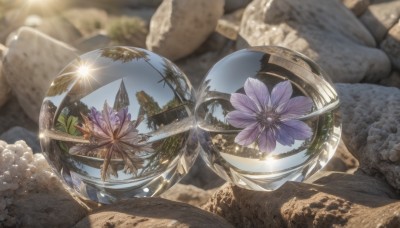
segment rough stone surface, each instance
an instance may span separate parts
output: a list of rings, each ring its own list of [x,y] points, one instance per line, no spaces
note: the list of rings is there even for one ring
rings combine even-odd
[[[258,192],[227,185],[214,194],[205,209],[223,217],[235,227],[355,227],[400,227],[400,203],[389,186],[380,181],[368,176],[329,172],[330,173],[321,173],[319,179],[313,180],[315,184],[288,182],[279,189],[272,192]]]
[[[218,0],[210,1],[204,0],[167,0],[162,2],[162,3],[153,16],[150,23],[150,31],[146,41],[146,45],[148,49],[153,51],[170,59],[175,60],[190,54],[201,45],[214,30],[217,24],[218,19],[222,16],[223,12],[224,0]]]
[[[10,42],[8,51],[3,60],[3,71],[7,81],[12,89],[25,113],[33,120],[37,122],[42,101],[52,80],[62,69],[66,64],[76,57],[75,49],[44,34],[30,28],[23,27],[18,32],[18,38]]]
[[[230,14],[225,15],[221,18],[218,21],[217,28],[216,26],[216,31],[226,37],[232,40],[236,40],[239,30],[240,23],[243,13],[244,9],[240,9]]]
[[[86,215],[87,210],[78,203],[74,199],[63,187],[61,182],[52,171],[42,154],[33,154],[31,150],[24,141],[18,141],[14,144],[9,144],[0,140],[0,227],[70,227]]]
[[[201,207],[205,205],[211,196],[214,191],[212,190],[207,191],[192,185],[177,184],[174,186],[166,192],[161,195],[161,198],[164,198],[169,200],[176,201],[189,204],[197,207]]]
[[[392,87],[395,87],[400,88],[400,73],[395,71],[394,72],[393,71],[389,77],[382,80],[378,83],[381,85]]]
[[[364,13],[367,9],[370,3],[370,1],[368,0],[342,0],[343,4],[348,8],[357,16],[359,16]]]
[[[68,20],[63,17],[57,16],[46,19],[43,19],[39,26],[36,29],[42,32],[55,39],[68,43],[73,43],[82,37],[82,35],[80,31]]]
[[[11,90],[2,72],[2,63],[0,60],[0,109],[9,99],[11,95]],[[5,53],[7,49],[4,45],[0,44],[0,59],[2,59],[4,54],[4,51]]]
[[[2,140],[10,144],[12,144],[20,140],[24,140],[26,144],[30,147],[33,152],[41,152],[40,144],[38,138],[37,134],[26,129],[22,127],[16,126],[18,127],[14,127],[0,135],[0,140]]]
[[[390,88],[382,86],[366,84],[336,84],[341,104],[341,108],[343,128],[343,140],[351,152],[360,162],[360,169],[371,175],[380,175],[384,177],[388,183],[398,190],[400,190],[400,168],[399,164],[400,160],[400,90],[397,88]]]
[[[118,203],[118,204],[102,207],[76,224],[75,228],[92,227],[233,227],[223,219],[215,215],[190,205],[171,201],[159,198],[137,198]]]
[[[256,0],[249,4],[244,13],[239,33],[238,48],[261,45],[274,45],[283,46],[301,52],[319,64],[331,77],[334,82],[355,82],[364,81],[373,82],[390,75],[390,61],[383,51],[375,48],[376,44],[372,36],[357,19],[341,2],[334,0],[326,0],[323,5],[317,0],[306,0],[302,1],[288,0]]]
[[[392,63],[393,67],[398,69],[399,71],[400,69],[400,21],[392,27],[387,34],[385,39],[381,42],[380,46],[383,51],[388,55]]]
[[[387,2],[378,4],[374,4],[369,6],[367,11],[360,17],[360,20],[371,33],[378,42],[382,41],[390,28],[399,20],[400,16],[400,1],[393,1],[391,2]]]

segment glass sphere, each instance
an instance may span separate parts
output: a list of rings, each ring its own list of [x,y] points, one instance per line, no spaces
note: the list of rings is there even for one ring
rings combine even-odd
[[[195,104],[194,90],[183,72],[170,61],[152,52],[138,48],[128,47],[112,47],[93,51],[80,56],[65,67],[52,83],[42,105],[40,116],[40,139],[43,152],[47,159],[65,183],[82,197],[102,203],[110,203],[126,198],[155,196],[160,194],[176,183],[186,174],[196,158],[199,147],[194,129],[195,124],[193,112]]]
[[[201,155],[211,169],[224,179],[236,185],[247,189],[268,191],[277,189],[287,181],[302,181],[314,173],[322,169],[333,155],[339,143],[341,134],[341,122],[337,113],[339,102],[338,96],[331,82],[324,72],[311,60],[302,54],[280,47],[254,47],[232,53],[216,63],[208,73],[201,85],[195,113],[197,125],[197,133],[202,150]]]

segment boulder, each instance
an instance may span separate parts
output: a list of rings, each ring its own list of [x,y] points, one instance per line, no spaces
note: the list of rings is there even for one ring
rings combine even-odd
[[[8,50],[3,61],[3,72],[6,79],[12,90],[16,96],[22,108],[31,119],[37,123],[42,101],[52,81],[63,68],[63,67],[77,56],[75,49],[40,32],[31,28],[24,27],[19,29],[16,38],[9,42]]]
[[[11,90],[2,72],[2,63],[0,60],[0,108],[8,101],[11,96]],[[2,58],[5,53],[7,49],[4,45],[0,44],[0,59],[2,59]]]
[[[398,70],[400,70],[400,21],[392,27],[389,31],[385,38],[381,43],[380,46],[383,51],[388,55],[392,63],[393,67],[397,69]]]
[[[400,1],[390,1],[377,4],[371,4],[366,11],[359,19],[370,32],[378,43],[382,41],[390,28],[399,20],[400,16]]]
[[[89,36],[97,32],[102,29],[104,29],[108,21],[108,16],[107,11],[96,8],[77,8],[75,9],[71,9],[66,11],[62,14],[64,18],[68,20],[84,37]]]
[[[0,141],[0,184],[0,223],[0,227],[70,227],[86,215],[89,208],[74,199],[77,199],[65,190],[60,180],[52,171],[42,154],[33,154],[32,151],[24,141],[18,141],[14,144],[8,144],[4,141]]]
[[[180,227],[231,227],[233,226],[220,217],[208,212],[202,210],[193,206],[181,203],[175,202],[160,198],[137,198],[124,201],[111,205],[102,207],[86,217],[76,224],[75,228],[98,227]]]
[[[236,40],[239,30],[240,23],[243,13],[243,9],[240,9],[230,14],[225,15],[221,18],[218,21],[217,28],[216,26],[216,31],[222,35],[232,40]]]
[[[211,1],[205,0],[164,0],[153,16],[150,23],[150,31],[145,43],[148,49],[168,58],[174,60],[181,58],[190,54],[200,46],[214,30],[220,17],[222,16],[223,12],[224,0],[215,0]]]
[[[317,0],[306,0],[302,1],[288,0],[256,0],[249,4],[243,15],[239,35],[237,47],[244,48],[249,46],[270,45],[283,46],[301,52],[313,60],[325,70],[334,82],[357,82],[361,81],[372,82],[377,81],[382,78],[388,77],[391,69],[390,61],[384,52],[375,48],[376,44],[371,35],[351,12],[340,2],[336,0],[326,0],[323,5]]]
[[[341,104],[341,111],[343,128],[342,133],[342,138],[350,152],[359,160],[361,170],[371,175],[376,175],[384,177],[388,183],[396,189],[400,191],[400,168],[399,164],[400,160],[400,91],[398,88],[381,86],[368,84],[336,84]]]
[[[288,182],[276,191],[268,192],[262,192],[252,191],[229,185],[224,186],[214,194],[205,209],[222,217],[236,227],[396,227],[400,226],[400,203],[397,196],[388,185],[381,181],[365,175],[354,175],[335,172],[327,172],[315,177],[313,184],[309,183]]]
[[[66,43],[71,44],[75,42],[81,38],[82,36],[81,32],[75,27],[75,25],[65,18],[60,16],[56,16],[48,18],[43,18],[40,23],[36,28],[36,29],[45,34],[53,38]]]

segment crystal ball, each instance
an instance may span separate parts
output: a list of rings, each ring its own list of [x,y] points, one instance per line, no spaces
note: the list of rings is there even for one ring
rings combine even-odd
[[[275,190],[288,181],[302,181],[323,168],[333,155],[340,141],[341,133],[341,122],[338,113],[339,101],[338,96],[329,78],[324,71],[311,60],[302,54],[280,47],[253,47],[232,53],[215,64],[206,75],[199,89],[199,94],[195,112],[199,142],[202,148],[201,155],[209,167],[226,180],[240,187],[253,190],[266,191]]]
[[[144,197],[157,196],[179,181],[188,171],[196,158],[199,148],[196,136],[194,115],[195,99],[194,90],[184,73],[169,60],[147,50],[131,47],[110,47],[89,52],[77,58],[67,65],[52,82],[42,105],[39,122],[41,147],[45,157],[67,186],[84,198],[103,203],[111,203],[131,197]]]

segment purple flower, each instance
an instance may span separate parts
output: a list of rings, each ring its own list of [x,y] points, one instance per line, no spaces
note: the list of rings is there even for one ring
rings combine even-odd
[[[109,107],[107,103],[105,102],[103,110],[101,112],[96,110],[96,108],[92,108],[89,114],[86,116],[82,114],[84,122],[81,127],[76,126],[82,131],[84,138],[89,140],[90,144],[79,144],[70,148],[69,153],[73,155],[79,155],[99,157],[104,159],[104,163],[101,167],[101,177],[104,182],[111,175],[117,176],[117,173],[110,164],[112,158],[119,158],[123,160],[125,165],[124,170],[125,172],[136,173],[139,168],[143,167],[143,160],[137,156],[137,152],[153,152],[153,150],[146,142],[148,138],[146,135],[139,134],[136,128],[142,120],[142,117],[135,121],[131,121],[131,116],[128,112],[127,108],[121,108],[118,112]]]
[[[295,140],[304,140],[312,137],[312,129],[302,121],[295,119],[310,112],[313,104],[309,97],[299,96],[291,98],[292,94],[292,87],[289,81],[281,82],[275,85],[270,95],[267,86],[258,79],[248,78],[244,85],[244,90],[246,94],[234,93],[231,95],[230,102],[236,110],[232,111],[227,114],[227,121],[233,126],[237,128],[245,128],[235,137],[235,143],[243,146],[247,146],[256,142],[259,148],[263,152],[271,152],[276,148],[276,141],[283,145],[292,146]]]

